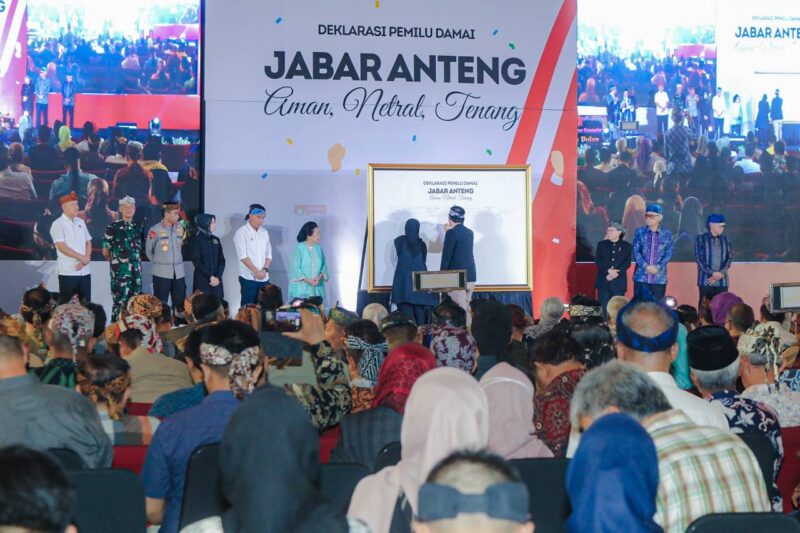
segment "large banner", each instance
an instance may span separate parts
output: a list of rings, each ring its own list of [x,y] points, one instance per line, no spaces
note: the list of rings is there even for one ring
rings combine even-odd
[[[320,223],[331,276],[327,299],[355,307],[367,211],[366,173],[369,163],[436,164],[530,164],[532,169],[534,255],[545,260],[534,268],[534,300],[567,293],[565,273],[572,258],[574,237],[575,151],[574,139],[575,1],[511,0],[499,4],[468,0],[460,2],[394,1],[310,2],[235,0],[206,3],[205,92],[205,203],[207,211],[217,215],[227,257],[233,258],[232,233],[241,225],[248,204],[257,200],[267,206],[267,225],[273,244],[272,280],[286,288],[288,264],[298,228],[308,219]],[[238,285],[233,265],[224,275],[227,287]],[[227,295],[235,308],[239,298]],[[547,293],[537,294],[537,281]]]
[[[800,122],[800,72],[796,67],[797,58],[800,54],[800,3],[793,0],[762,0],[755,2],[744,0],[717,0],[717,24],[718,76],[719,84],[732,100],[734,94],[740,95],[744,113],[744,122],[752,124],[755,120],[758,103],[765,94],[770,102],[776,89],[780,90],[784,101],[783,110],[785,121]]]

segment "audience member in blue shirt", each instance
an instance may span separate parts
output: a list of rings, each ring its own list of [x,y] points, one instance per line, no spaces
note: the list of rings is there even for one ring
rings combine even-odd
[[[184,345],[184,359],[189,369],[191,378],[195,386],[177,390],[163,395],[154,402],[147,415],[163,419],[200,404],[206,396],[206,390],[203,381],[203,374],[201,370],[200,346],[203,329],[194,329],[186,338]]]
[[[202,445],[219,442],[228,421],[240,404],[243,398],[252,392],[263,371],[259,337],[252,328],[240,322],[227,320],[201,329],[199,348],[200,368],[208,395],[200,404],[173,415],[161,424],[155,434],[148,450],[142,474],[146,499],[147,517],[151,524],[161,524],[160,533],[172,533],[178,531],[180,511],[188,462],[193,452]]]

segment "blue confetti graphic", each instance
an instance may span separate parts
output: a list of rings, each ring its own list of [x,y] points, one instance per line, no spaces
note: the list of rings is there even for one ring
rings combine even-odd
[[[282,21],[282,17],[277,17],[279,18],[276,18],[275,22],[276,24],[280,24]]]
[[[267,178],[269,173],[265,172],[261,175],[261,179],[263,180]]]
[[[415,135],[413,135],[412,138],[412,142],[415,142],[417,140],[417,136]]]
[[[499,30],[495,29],[492,33],[492,36],[496,36],[498,34]]]

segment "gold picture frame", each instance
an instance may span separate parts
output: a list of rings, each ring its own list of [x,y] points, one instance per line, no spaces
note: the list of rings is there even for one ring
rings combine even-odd
[[[444,170],[463,171],[524,171],[525,188],[526,256],[526,284],[492,285],[480,285],[480,273],[474,290],[480,292],[504,292],[533,291],[532,212],[531,169],[530,165],[499,165],[427,164],[390,164],[368,163],[367,192],[368,197],[367,238],[368,291],[372,293],[391,292],[391,286],[381,285],[376,285],[375,274],[375,215],[374,211],[375,171],[388,170],[429,170],[440,171]]]

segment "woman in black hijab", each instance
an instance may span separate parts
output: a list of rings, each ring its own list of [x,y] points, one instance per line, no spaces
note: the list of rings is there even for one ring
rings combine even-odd
[[[391,301],[397,305],[399,311],[413,318],[418,325],[427,324],[429,320],[431,307],[435,304],[434,297],[431,293],[414,291],[412,273],[416,271],[426,271],[427,246],[419,236],[420,222],[415,219],[408,219],[405,225],[405,233],[395,238],[394,242],[397,258],[397,263],[392,286]]]
[[[220,450],[220,465],[223,490],[227,500],[234,506],[222,516],[224,531],[234,531],[239,533],[297,531],[308,532],[348,532],[347,520],[342,510],[336,508],[322,496],[318,483],[320,473],[319,454],[319,436],[301,405],[281,389],[266,385],[254,392],[232,417],[225,431]]]
[[[222,277],[225,267],[225,260],[220,239],[213,234],[216,228],[216,220],[214,215],[202,213],[195,216],[195,223],[197,230],[194,240],[192,259],[194,267],[194,290],[199,290],[204,293],[212,293],[224,299]]]

